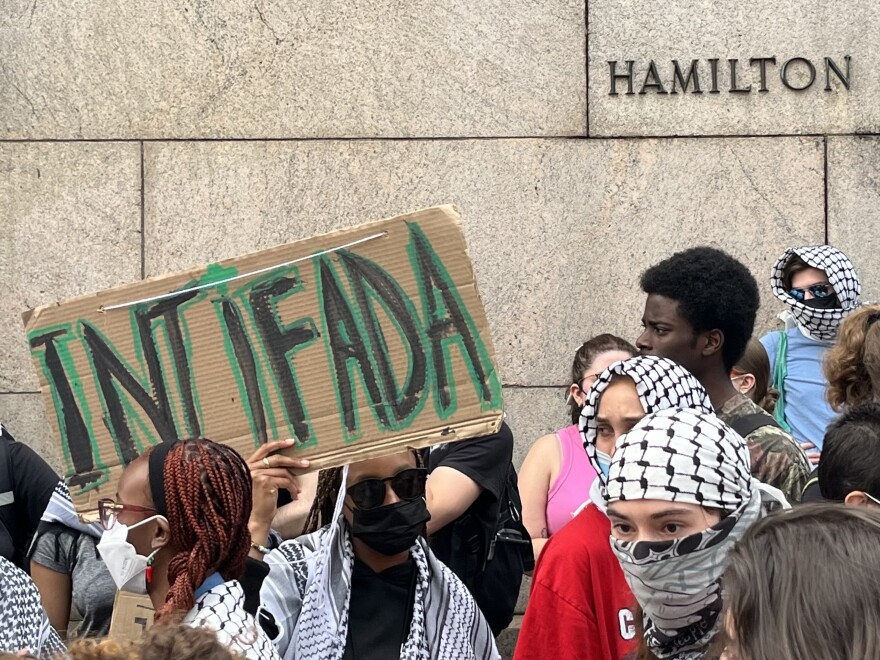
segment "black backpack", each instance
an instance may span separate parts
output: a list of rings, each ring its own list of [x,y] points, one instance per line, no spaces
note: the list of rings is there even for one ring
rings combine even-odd
[[[0,555],[11,561],[21,568],[25,565],[23,552],[16,549],[15,541],[18,537],[18,522],[15,504],[14,483],[11,472],[12,468],[8,444],[15,441],[5,428],[0,425]]]
[[[462,515],[453,525],[450,567],[462,580],[474,596],[476,602],[490,626],[495,636],[508,627],[512,621],[524,573],[533,571],[535,562],[530,536],[522,523],[522,503],[519,495],[516,470],[510,465],[508,472],[506,487],[498,503],[498,515],[494,532],[487,533],[471,514]]]

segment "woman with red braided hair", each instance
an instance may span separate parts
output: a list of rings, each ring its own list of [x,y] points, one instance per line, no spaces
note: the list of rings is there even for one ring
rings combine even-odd
[[[115,500],[100,500],[99,505],[104,533],[98,548],[119,590],[149,595],[156,611],[156,623],[181,621],[187,625],[214,629],[222,643],[249,659],[262,660],[279,658],[271,642],[244,607],[244,593],[240,582],[251,545],[248,523],[252,505],[251,477],[246,463],[232,448],[200,438],[159,444],[129,464],[120,478]]]

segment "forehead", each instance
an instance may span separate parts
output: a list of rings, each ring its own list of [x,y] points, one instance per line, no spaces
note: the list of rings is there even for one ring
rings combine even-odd
[[[366,478],[384,478],[393,476],[402,470],[416,465],[415,458],[410,450],[392,455],[364,461],[350,465],[347,484],[351,484]]]
[[[122,503],[146,506],[152,506],[149,488],[148,469],[148,462],[145,457],[139,457],[127,466],[119,480],[116,493],[118,501]]]
[[[620,500],[608,504],[608,514],[629,518],[631,520],[651,520],[661,516],[665,513],[674,511],[676,515],[683,516],[701,515],[704,510],[699,504],[676,502],[661,500],[645,499],[647,500]]]
[[[812,285],[818,283],[829,283],[828,275],[823,270],[811,267],[792,273],[791,280],[792,288],[798,288]]]
[[[644,313],[646,320],[655,321],[662,321],[671,324],[687,324],[686,320],[679,312],[679,305],[678,301],[656,294],[650,294],[646,301]]]
[[[598,354],[588,368],[584,372],[584,376],[595,374],[599,374],[613,364],[619,361],[628,359],[632,356],[628,352],[620,350],[610,350]]]
[[[644,410],[636,388],[636,384],[630,376],[615,375],[598,400],[598,415],[623,411],[637,412],[644,416]]]

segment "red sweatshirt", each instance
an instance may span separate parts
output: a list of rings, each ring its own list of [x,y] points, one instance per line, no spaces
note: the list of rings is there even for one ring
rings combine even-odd
[[[534,573],[530,595],[514,655],[514,660],[537,660],[547,658],[554,660],[619,660],[635,649],[634,599],[609,543],[610,521],[595,505],[591,504],[550,538],[542,551]]]

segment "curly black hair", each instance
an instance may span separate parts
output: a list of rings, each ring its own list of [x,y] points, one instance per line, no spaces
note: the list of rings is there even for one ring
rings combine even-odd
[[[640,278],[641,289],[648,295],[654,294],[676,301],[680,313],[692,327],[695,333],[717,329],[723,333],[722,358],[726,369],[730,370],[742,356],[753,331],[760,300],[758,285],[753,275],[742,263],[722,250],[706,246],[701,246],[679,252],[645,271]]]

